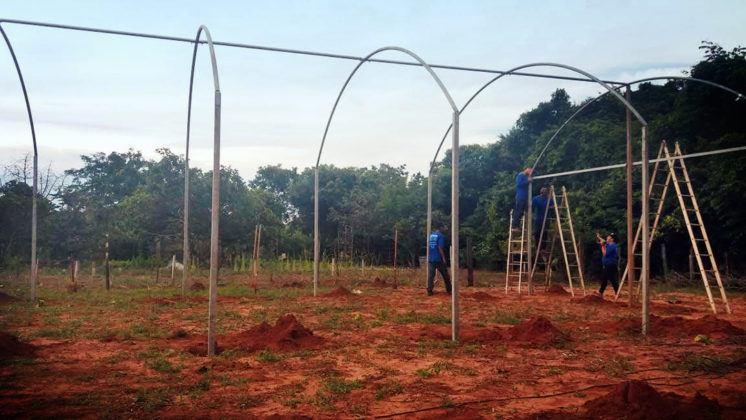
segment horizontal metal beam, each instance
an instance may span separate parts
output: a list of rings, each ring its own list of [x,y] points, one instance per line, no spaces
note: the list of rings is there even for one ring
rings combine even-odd
[[[0,23],[5,23],[71,30],[106,34],[189,43],[195,43],[194,39],[178,37],[96,28],[39,22],[0,18]],[[323,57],[359,61],[363,61],[364,57],[331,53],[272,47],[230,42],[213,41],[214,45],[274,52]],[[589,79],[579,77],[555,75],[525,72],[510,72],[511,75],[573,81],[596,82]],[[442,69],[497,74],[506,74],[506,71],[471,67],[436,64],[433,64],[429,67]],[[423,66],[419,62],[379,59],[369,59],[370,62],[411,66]],[[624,85],[624,82],[602,80],[607,84]],[[207,43],[203,39],[198,43]]]
[[[534,176],[533,179],[545,179],[572,175],[591,172],[608,170],[622,168],[626,167],[624,162],[620,164],[617,164],[599,167],[588,168],[576,170],[537,176]],[[746,151],[746,146],[737,147],[714,150],[715,151],[701,152],[688,154],[675,157],[685,159],[699,157],[708,156],[726,153],[742,151]],[[666,158],[658,158],[656,159],[650,159],[649,163],[665,162]],[[642,161],[637,161],[632,164],[638,166],[642,165]]]

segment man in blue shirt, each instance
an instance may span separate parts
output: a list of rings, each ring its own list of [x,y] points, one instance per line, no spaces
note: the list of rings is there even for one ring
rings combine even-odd
[[[618,274],[617,266],[618,262],[617,238],[614,233],[610,233],[605,240],[597,233],[602,252],[602,272],[600,289],[598,293],[602,297],[609,281],[611,283],[615,292],[618,292],[619,285],[617,280]]]
[[[548,195],[548,191],[546,187],[542,187],[539,194],[532,198],[532,206],[534,213],[533,219],[534,233],[534,237],[538,244],[538,242],[548,204],[550,209],[554,207],[554,200],[549,203]],[[537,246],[541,247],[541,243]]]
[[[515,230],[521,230],[521,218],[524,214],[527,206],[528,196],[528,183],[534,180],[531,176],[532,172],[532,167],[526,167],[522,172],[517,175],[516,180],[516,188],[515,201],[516,199],[515,207],[513,212],[512,227]]]
[[[439,271],[444,281],[446,290],[450,295],[451,291],[451,284],[449,274],[445,263],[446,259],[444,250],[445,246],[445,237],[441,232],[441,228],[436,228],[429,237],[429,254],[428,269],[427,292],[427,296],[432,296],[433,292],[435,273],[436,268]]]

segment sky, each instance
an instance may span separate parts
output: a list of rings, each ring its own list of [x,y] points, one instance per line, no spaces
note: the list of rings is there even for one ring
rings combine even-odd
[[[663,1],[407,1],[403,0],[339,1],[87,1],[1,0],[0,18],[82,26],[192,38],[201,24],[208,26],[214,40],[265,46],[363,56],[383,46],[405,47],[430,63],[504,70],[531,62],[556,62],[578,67],[604,80],[629,81],[650,76],[679,75],[703,58],[698,46],[702,40],[717,42],[727,50],[743,44],[746,1],[717,0],[704,4],[687,0]],[[134,149],[153,159],[158,148],[167,147],[177,154],[184,154],[189,76],[192,48],[191,44],[18,25],[3,23],[24,73],[36,125],[40,165],[58,172],[81,165],[80,155]],[[216,52],[222,97],[221,162],[238,170],[249,181],[260,166],[280,164],[301,169],[314,166],[327,119],[341,86],[358,62],[217,46]],[[339,103],[320,162],[339,166],[406,165],[408,171],[425,173],[453,113],[443,93],[423,68],[367,63],[355,75]],[[549,98],[554,89],[565,88],[575,103],[602,92],[602,87],[589,83],[510,76],[501,79],[481,94],[461,116],[460,144],[488,144],[509,130],[519,116]],[[33,149],[21,89],[8,49],[0,43],[0,166],[20,159]],[[208,49],[200,46],[195,79],[190,158],[191,164],[208,171],[212,167],[213,87]],[[494,74],[435,69],[459,108]],[[410,60],[405,54],[396,51],[378,54],[379,58]],[[533,72],[572,75],[569,71],[536,67]]]

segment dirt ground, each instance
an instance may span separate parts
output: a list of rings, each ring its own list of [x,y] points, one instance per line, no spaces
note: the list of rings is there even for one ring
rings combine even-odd
[[[154,277],[119,275],[111,291],[102,290],[100,279],[71,292],[62,276],[42,276],[38,305],[15,299],[25,291],[5,278],[0,299],[0,409],[1,417],[110,418],[335,418],[374,417],[425,418],[521,418],[544,419],[575,418],[746,418],[746,295],[729,294],[733,314],[712,315],[703,292],[675,290],[653,293],[650,337],[641,338],[639,308],[600,299],[576,289],[574,298],[566,288],[538,289],[533,296],[504,291],[504,277],[497,273],[477,272],[477,287],[460,287],[460,341],[451,342],[450,301],[440,282],[433,297],[424,293],[424,271],[400,270],[399,287],[393,290],[390,269],[360,274],[359,269],[334,281],[327,276],[316,298],[307,273],[263,274],[254,293],[248,276],[232,274],[220,278],[217,326],[218,355],[206,358],[207,290],[190,290],[182,297],[180,285],[153,282]]]

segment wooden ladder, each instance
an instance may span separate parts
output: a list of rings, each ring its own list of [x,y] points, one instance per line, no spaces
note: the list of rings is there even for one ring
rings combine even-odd
[[[527,216],[525,213],[521,220],[520,238],[514,235],[512,223],[513,219],[513,210],[510,211],[510,225],[508,235],[508,243],[507,262],[505,284],[505,293],[507,294],[512,284],[517,284],[518,293],[521,294],[522,280],[528,270],[528,263],[526,241],[526,225],[525,220]]]
[[[714,278],[719,288],[722,301],[727,313],[732,313],[729,305],[718,268],[705,227],[702,217],[684,161],[678,142],[675,145],[674,157],[670,155],[667,146],[664,150],[682,213],[691,241],[693,250],[713,313],[718,313],[712,293],[710,281]]]
[[[665,171],[661,169],[661,163],[660,159],[664,156],[664,151],[667,144],[662,140],[659,150],[650,178],[648,190],[648,198],[650,201],[650,207],[656,210],[650,213],[653,218],[653,223],[650,230],[649,237],[650,239],[647,250],[649,253],[652,246],[652,239],[655,236],[665,202],[665,198],[670,185],[672,176],[670,171]],[[641,235],[643,224],[641,219],[638,224],[634,238],[632,252],[632,258],[635,258],[635,278],[639,279],[641,271],[641,260],[642,256]],[[617,291],[614,299],[615,303],[621,294],[625,281],[629,278],[628,265],[626,265]],[[659,180],[665,174],[665,180]],[[638,280],[638,290],[640,285]]]

